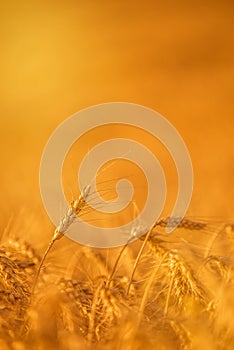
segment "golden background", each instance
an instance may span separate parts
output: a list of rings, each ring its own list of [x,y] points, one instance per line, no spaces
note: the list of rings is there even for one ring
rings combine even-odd
[[[2,1],[0,25],[1,31],[1,106],[0,136],[1,144],[1,217],[2,229],[6,226],[11,216],[16,216],[23,211],[27,218],[32,214],[39,220],[49,221],[41,202],[38,182],[40,158],[44,147],[50,135],[59,123],[79,110],[95,104],[116,101],[125,101],[144,105],[156,110],[167,118],[181,134],[189,150],[193,163],[195,180],[193,197],[189,213],[196,216],[218,216],[233,217],[234,193],[232,178],[234,168],[233,157],[234,100],[233,95],[234,61],[233,1],[177,1],[112,2],[106,1]]]

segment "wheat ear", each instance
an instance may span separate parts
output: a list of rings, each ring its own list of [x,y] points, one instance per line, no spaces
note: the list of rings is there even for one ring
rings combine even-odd
[[[86,200],[89,194],[90,190],[90,185],[86,185],[88,186],[85,186],[78,198],[70,203],[70,205],[67,210],[64,216],[55,230],[54,233],[53,237],[48,246],[41,260],[35,276],[32,288],[32,292],[31,292],[33,295],[42,267],[44,262],[48,254],[56,241],[63,237],[65,233],[67,230],[77,217],[86,204]]]
[[[144,241],[138,254],[135,261],[130,279],[127,290],[126,295],[128,295],[133,279],[135,272],[141,256],[148,241],[154,228],[157,226],[165,227],[167,226],[171,227],[175,227],[177,226],[179,227],[188,228],[196,230],[200,230],[206,226],[206,224],[205,223],[195,222],[186,218],[176,217],[168,217],[166,218],[162,218],[154,223],[149,230],[144,239]]]

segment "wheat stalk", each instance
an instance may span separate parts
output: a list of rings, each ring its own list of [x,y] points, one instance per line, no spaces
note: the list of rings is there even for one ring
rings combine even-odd
[[[67,230],[71,225],[77,217],[86,204],[86,200],[89,194],[90,190],[90,186],[88,184],[82,191],[77,200],[72,201],[67,211],[57,227],[54,232],[54,234],[42,258],[37,271],[33,284],[31,293],[33,294],[35,289],[40,272],[44,262],[48,254],[56,241],[63,237]]]

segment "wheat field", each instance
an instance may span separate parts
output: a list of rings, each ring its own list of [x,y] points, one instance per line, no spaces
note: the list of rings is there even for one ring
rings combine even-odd
[[[0,251],[1,267],[0,281],[1,285],[1,349],[161,349],[233,349],[234,337],[233,312],[234,273],[233,254],[234,225],[230,223],[215,223],[202,220],[198,221],[185,217],[172,235],[165,234],[163,229],[168,219],[159,220],[148,234],[123,248],[117,248],[108,253],[104,250],[80,246],[75,248],[69,247],[70,257],[68,262],[67,247],[54,245],[40,273],[33,294],[32,285],[41,257],[31,245],[15,235],[2,242]],[[143,244],[144,249],[139,257],[139,251]],[[67,239],[62,236],[61,241]]]
[[[234,166],[233,147],[234,109],[233,88],[234,68],[233,29],[234,7],[232,1],[157,1],[89,1],[69,0],[65,2],[49,1],[10,0],[0,3],[1,58],[0,107],[0,165],[0,350],[74,350],[78,349],[117,350],[149,349],[168,350],[181,349],[230,350],[234,348],[234,261],[234,195],[233,176]],[[54,129],[71,115],[84,108],[97,104],[115,101],[124,101],[144,105],[161,113],[175,126],[187,145],[194,168],[194,190],[189,210],[180,226],[170,235],[165,234],[165,226],[176,198],[177,188],[176,166],[162,145],[139,131],[119,128],[122,137],[129,137],[148,146],[157,156],[167,178],[168,197],[161,217],[150,232],[123,248],[101,249],[85,247],[63,236],[55,240],[42,264],[41,263],[55,230],[42,203],[38,181],[41,156],[45,145]],[[79,196],[80,191],[77,187],[77,169],[84,155],[96,143],[118,135],[115,129],[105,128],[101,136],[98,130],[89,133],[71,149],[66,162],[63,176],[65,191],[68,202]],[[145,194],[141,174],[132,168],[138,210],[144,206]],[[105,180],[124,176],[125,163],[119,167],[116,163],[115,169],[99,180],[108,195],[113,196],[112,183],[105,188]],[[88,212],[87,221],[97,220],[93,212]],[[108,228],[108,220],[102,217],[99,221]],[[58,211],[63,215],[65,210],[58,202]]]

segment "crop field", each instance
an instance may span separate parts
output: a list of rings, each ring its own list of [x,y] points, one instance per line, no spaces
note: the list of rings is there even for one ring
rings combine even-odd
[[[141,1],[42,1],[38,2],[9,0],[0,2],[1,62],[0,97],[0,190],[0,350],[141,350],[234,350],[234,188],[233,184],[234,162],[233,142],[234,116],[233,82],[234,76],[234,7],[232,1]],[[64,192],[68,203],[75,202],[82,190],[77,185],[78,170],[83,158],[96,144],[116,137],[129,138],[147,147],[156,156],[165,173],[167,188],[167,198],[161,214],[147,232],[125,246],[110,248],[92,248],[71,240],[65,235],[59,235],[47,214],[41,198],[39,183],[40,160],[47,141],[57,126],[79,110],[93,105],[121,101],[143,105],[159,112],[174,126],[186,144],[193,164],[194,184],[192,199],[186,215],[173,232],[166,234],[165,227],[178,219],[171,216],[178,190],[177,168],[167,149],[150,134],[133,127],[105,126],[87,132],[72,146],[66,157],[62,174]],[[77,216],[77,221],[84,220],[89,224],[107,228],[124,224],[135,219],[144,207],[147,197],[147,185],[143,173],[137,166],[118,159],[110,166],[103,167],[97,177],[97,189],[105,200],[117,199],[116,184],[119,179],[129,179],[134,189],[133,204],[116,216],[95,212],[84,201]],[[137,235],[142,223],[140,217],[131,231]],[[55,203],[62,218],[65,213],[62,203]]]

